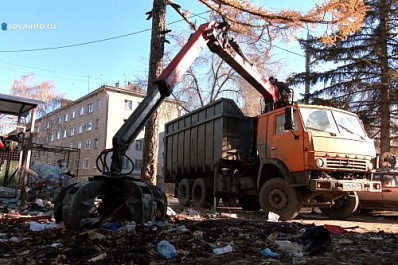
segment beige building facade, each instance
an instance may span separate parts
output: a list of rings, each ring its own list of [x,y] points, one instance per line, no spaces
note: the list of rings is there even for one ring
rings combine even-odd
[[[117,83],[115,87],[105,85],[68,105],[54,111],[41,118],[36,121],[36,134],[34,142],[42,144],[75,148],[80,149],[80,158],[75,161],[69,161],[69,170],[73,173],[78,174],[79,180],[84,180],[92,176],[101,174],[97,167],[96,159],[103,150],[112,148],[112,138],[122,125],[141,102],[147,93],[144,90],[137,86],[130,83],[127,86],[119,87]],[[167,98],[159,108],[158,122],[159,130],[158,171],[158,175],[162,175],[163,159],[163,146],[164,124],[169,121],[176,118],[180,115],[179,107],[177,101]],[[135,168],[131,175],[136,177],[140,176],[142,164],[142,155],[144,135],[144,130],[142,130],[134,142],[130,144],[129,148],[126,154],[134,163]],[[132,168],[131,164],[126,158],[123,162],[123,172],[129,172]],[[110,167],[110,161],[111,153],[107,158],[107,163]]]

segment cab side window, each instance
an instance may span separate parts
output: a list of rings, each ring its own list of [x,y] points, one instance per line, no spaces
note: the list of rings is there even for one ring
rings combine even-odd
[[[276,116],[275,125],[275,133],[276,135],[281,134],[289,131],[284,129],[285,119],[285,115],[283,114],[280,115]],[[295,111],[293,116],[294,118],[294,130],[297,130],[298,128],[297,120],[296,116],[296,112]]]
[[[386,187],[397,187],[398,181],[398,176],[396,175],[384,175],[383,178],[383,186]]]

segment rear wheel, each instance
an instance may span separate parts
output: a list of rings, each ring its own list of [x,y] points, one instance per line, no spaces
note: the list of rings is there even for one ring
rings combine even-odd
[[[327,216],[333,219],[345,219],[352,215],[357,209],[359,204],[359,199],[356,192],[351,192],[353,193],[348,193],[345,195],[339,198],[334,200],[334,204],[330,206],[320,208],[321,212]]]
[[[202,208],[211,204],[211,198],[212,194],[211,190],[207,187],[205,178],[197,178],[193,184],[192,189],[192,202],[196,208]]]
[[[178,187],[178,199],[180,206],[185,207],[189,205],[191,200],[192,188],[194,181],[191,179],[182,179]]]
[[[280,219],[285,220],[293,219],[299,212],[301,205],[300,192],[293,187],[288,186],[285,180],[281,178],[273,178],[264,183],[260,191],[260,203],[261,207],[265,213],[273,212],[280,216]]]

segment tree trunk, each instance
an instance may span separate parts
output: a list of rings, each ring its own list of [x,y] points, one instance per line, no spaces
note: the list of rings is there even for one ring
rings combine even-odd
[[[380,49],[379,54],[381,69],[381,76],[380,99],[380,106],[381,124],[380,145],[380,149],[381,153],[390,151],[390,115],[389,76],[388,56],[387,43],[387,18],[389,9],[387,5],[386,0],[381,0],[379,8],[379,18],[380,22],[379,27],[379,31],[380,37],[378,41],[380,44]]]
[[[163,69],[163,63],[164,47],[165,35],[164,33],[166,28],[165,24],[166,6],[166,0],[154,0],[152,12],[152,28],[151,45],[149,66],[148,87],[148,92],[152,87],[152,81],[160,75]],[[157,120],[158,112],[156,110],[148,121],[145,128],[145,136],[144,140],[143,153],[141,177],[143,182],[156,185],[158,149],[159,136],[158,133],[159,129]]]

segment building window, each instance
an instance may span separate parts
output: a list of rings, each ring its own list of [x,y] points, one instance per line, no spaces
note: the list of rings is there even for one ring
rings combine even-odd
[[[81,116],[84,115],[84,107],[80,107],[79,112],[80,117]]]
[[[60,132],[58,130],[56,133],[56,139],[60,139]]]
[[[46,126],[47,130],[50,126],[50,122],[48,121],[47,121]]]
[[[67,134],[67,130],[65,128],[63,131],[63,138],[66,138]]]
[[[125,100],[125,107],[123,108],[130,110],[132,110],[132,101],[130,100]]]
[[[36,132],[39,133],[40,131],[40,127],[38,127],[40,126],[36,127]]]
[[[58,116],[57,119],[57,124],[61,124],[62,120],[61,116]]]
[[[73,146],[73,143],[70,143],[69,146],[69,148],[73,148],[74,144]]]
[[[97,109],[100,109],[101,103],[101,99],[98,99],[96,103]]]
[[[69,117],[69,114],[65,114],[64,117],[64,121],[67,122]]]
[[[80,149],[81,149],[81,142],[77,142],[77,148]]]
[[[90,121],[86,123],[86,129],[87,131],[91,131],[92,129],[92,121]]]
[[[125,157],[123,157],[122,164],[122,169],[128,169],[129,168],[129,164],[130,160],[129,160]]]
[[[83,161],[82,168],[84,169],[88,169],[89,168],[89,164],[90,160],[89,158],[84,158]]]
[[[98,148],[98,138],[95,138],[94,141],[94,148]]]
[[[141,171],[142,167],[142,160],[135,160],[135,168],[133,169]]]
[[[80,125],[79,123],[77,132],[78,134],[82,133],[83,129],[83,125],[81,123]]]
[[[143,141],[141,140],[136,140],[136,150],[142,150],[143,148]]]
[[[93,103],[89,103],[87,107],[88,107],[88,113],[92,113],[93,111]]]
[[[50,137],[50,141],[54,141],[54,136],[53,133]]]
[[[96,128],[99,128],[100,120],[98,119],[96,119],[95,124]]]
[[[73,110],[71,113],[71,117],[73,120],[76,116],[76,110]]]
[[[85,140],[84,143],[85,149],[90,149],[91,144],[91,140]]]
[[[73,136],[75,132],[74,127],[70,127],[70,136]]]

